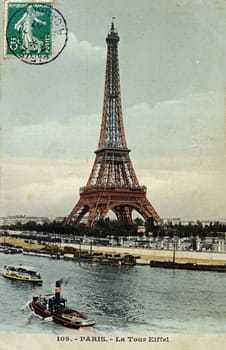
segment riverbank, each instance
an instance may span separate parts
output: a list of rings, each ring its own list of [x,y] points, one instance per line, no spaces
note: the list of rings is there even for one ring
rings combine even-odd
[[[98,253],[109,254],[113,255],[118,254],[122,255],[129,254],[140,257],[136,260],[138,265],[149,265],[151,260],[167,261],[172,260],[173,256],[173,250],[156,250],[145,248],[114,247],[96,246],[92,246],[92,252]],[[210,252],[183,251],[176,251],[176,261],[184,263],[188,262],[193,263],[218,264],[226,264],[226,253]],[[47,246],[35,243],[27,242],[25,240],[8,237],[0,237],[0,244],[10,244],[15,247],[39,252]],[[67,243],[58,245],[58,249],[62,251],[64,250],[64,247],[71,247],[83,250],[90,251],[90,246],[86,245],[72,244],[65,244]],[[54,247],[57,248],[56,244]]]
[[[149,265],[151,260],[167,261],[172,260],[173,256],[173,250],[154,250],[146,248],[109,247],[96,246],[92,246],[92,251],[97,253],[110,254],[115,255],[113,254],[118,254],[122,255],[129,254],[141,257],[137,261],[137,265]],[[201,263],[210,264],[226,264],[226,253],[207,252],[185,251],[176,251],[176,261],[179,262]],[[73,244],[62,244],[61,247],[70,246],[78,249],[90,251],[90,247],[85,245],[81,245]]]
[[[0,237],[0,244],[5,245],[12,245],[13,247],[25,249],[32,249],[39,250],[44,248],[45,247],[44,245],[31,242],[25,241],[24,239],[20,239],[11,237]]]

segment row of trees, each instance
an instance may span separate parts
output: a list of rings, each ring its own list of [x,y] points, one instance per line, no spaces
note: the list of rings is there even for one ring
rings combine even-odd
[[[137,223],[128,224],[115,221],[102,221],[102,220],[94,224],[91,228],[82,223],[74,226],[68,225],[54,221],[52,222],[46,222],[42,224],[37,223],[33,221],[30,221],[26,223],[22,223],[18,222],[13,225],[3,225],[1,228],[4,230],[29,231],[34,231],[40,233],[50,233],[63,235],[68,236],[85,236],[102,237],[106,237],[110,235],[115,236],[135,236],[137,233]]]
[[[226,233],[226,225],[222,223],[218,222],[210,223],[209,225],[205,225],[203,226],[201,222],[197,220],[196,224],[193,224],[189,223],[188,225],[176,224],[169,223],[167,226],[163,226],[159,228],[159,230],[158,234],[161,235],[168,235],[173,236],[177,235],[179,237],[188,237],[190,236],[195,237],[199,236],[202,238],[209,237],[207,236],[216,237],[224,237]]]
[[[59,234],[62,235],[85,236],[102,237],[113,236],[117,237],[122,236],[137,236],[137,227],[143,225],[143,221],[139,218],[136,218],[133,223],[129,224],[117,221],[117,220],[112,221],[108,220],[101,220],[97,222],[90,228],[83,224],[79,224],[74,226],[68,225],[54,221],[41,224],[31,221],[24,223],[18,222],[13,225],[4,225],[0,228],[4,230],[11,229],[9,230],[30,231]],[[197,221],[196,225],[192,224],[185,225],[168,223],[169,224],[160,225],[154,224],[152,220],[148,220],[145,225],[145,231],[146,235],[150,233],[155,237],[173,236],[184,237],[195,237],[199,236],[202,238],[209,236],[216,237],[220,236],[223,237],[226,232],[226,225],[218,222],[210,223],[210,225],[202,226],[201,222]]]

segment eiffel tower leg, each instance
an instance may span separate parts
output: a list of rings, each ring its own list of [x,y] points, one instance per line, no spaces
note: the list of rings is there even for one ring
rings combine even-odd
[[[90,208],[89,210],[88,219],[88,227],[91,227],[96,217],[97,213],[97,209],[95,206],[94,208]]]
[[[140,199],[139,198],[138,205],[137,209],[140,214],[147,220],[148,219],[153,219],[154,221],[162,223],[162,220],[157,213],[149,201],[145,196],[144,198]]]
[[[132,223],[132,210],[129,206],[125,206],[123,209],[123,221],[127,223]]]
[[[100,219],[101,219],[103,220],[107,214],[109,210],[109,208],[108,204],[104,203],[106,204],[103,204],[100,206],[98,208]]]
[[[119,221],[128,223],[132,223],[132,208],[128,206],[115,206],[117,207],[113,208],[112,209],[116,216],[118,220]]]
[[[66,224],[70,224],[72,221],[73,217],[77,211],[81,208],[82,204],[81,200],[79,200],[72,210],[70,214],[68,216],[65,222]]]
[[[86,214],[89,210],[89,203],[84,203],[84,202],[81,198],[74,207],[73,209],[67,218],[65,222],[65,224],[78,224],[81,220]]]
[[[118,221],[122,221],[122,208],[119,206],[115,206],[117,207],[112,208],[112,210],[115,214],[118,220]]]
[[[99,219],[104,219],[109,209],[107,205],[103,204],[100,205],[89,209],[88,226],[90,226],[91,227],[93,223],[96,218]]]

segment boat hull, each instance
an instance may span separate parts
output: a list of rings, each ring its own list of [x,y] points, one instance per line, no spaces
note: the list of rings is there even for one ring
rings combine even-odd
[[[26,282],[41,284],[42,283],[42,279],[35,279],[28,276],[27,278],[27,276],[23,276],[15,275],[8,273],[3,273],[2,276],[8,279],[17,281]]]
[[[32,300],[29,304],[30,309],[35,313],[43,318],[51,317],[51,315],[50,311],[49,311],[43,306],[38,304],[33,301]]]
[[[53,313],[52,316],[53,321],[66,327],[71,328],[77,329],[87,327],[91,327],[95,325],[95,322],[91,320],[79,318],[72,320],[74,319],[69,319],[59,314],[55,313]]]
[[[204,271],[205,271],[226,272],[226,265],[214,265],[190,263],[184,263],[170,262],[158,261],[152,260],[150,263],[150,267],[154,268],[156,267],[160,268],[177,269],[189,270]]]

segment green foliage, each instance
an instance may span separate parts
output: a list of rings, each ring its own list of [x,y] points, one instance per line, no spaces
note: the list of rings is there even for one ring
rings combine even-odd
[[[81,223],[73,226],[71,225],[67,225],[61,222],[46,222],[42,224],[38,224],[34,221],[30,221],[24,224],[18,222],[13,225],[5,225],[1,228],[7,230],[7,229],[21,231],[29,231],[32,236],[32,232],[56,234],[68,236],[87,236],[100,237],[104,238],[110,236],[118,237],[135,236],[137,235],[137,226],[143,225],[143,221],[138,218],[136,218],[133,223],[129,224],[115,220],[99,220],[89,229],[85,224]],[[195,224],[181,225],[181,223],[177,224],[173,224],[171,223],[162,225],[153,223],[153,220],[148,220],[145,224],[145,230],[147,235],[150,231],[154,237],[162,237],[167,236],[172,237],[176,236],[180,238],[187,237],[194,238],[198,236],[203,239],[209,236],[214,237],[220,237],[224,238],[226,231],[226,225],[218,222],[203,226],[199,221]]]
[[[115,220],[113,221],[107,221],[101,220],[97,222],[96,222],[94,226],[91,230],[93,236],[103,237],[112,236],[116,237],[123,236],[129,236],[136,235],[137,233],[137,225],[135,224],[129,224]]]

